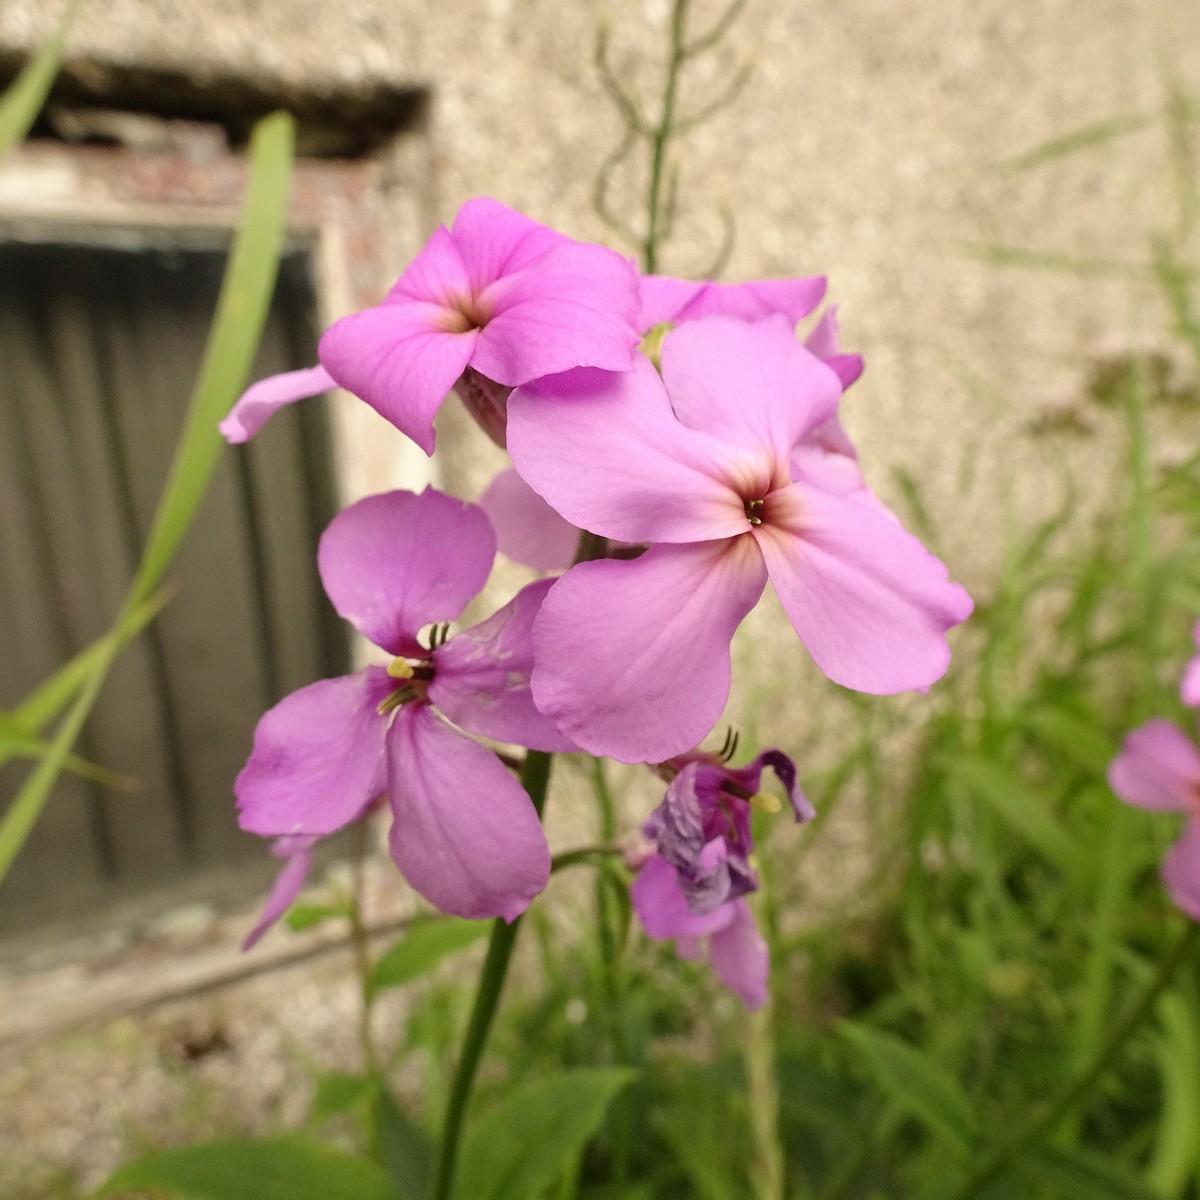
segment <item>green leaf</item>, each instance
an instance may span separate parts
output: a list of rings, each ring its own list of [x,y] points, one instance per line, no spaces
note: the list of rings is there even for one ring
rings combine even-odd
[[[37,54],[27,63],[0,99],[0,160],[25,138],[41,110],[50,91],[59,68],[67,35],[73,23],[79,0],[68,0],[53,33]]]
[[[294,126],[288,114],[278,112],[258,122],[250,142],[250,172],[247,201],[226,272],[185,428],[139,567],[113,629],[99,642],[73,703],[44,756],[16,796],[0,824],[0,882],[4,878],[36,822],[98,696],[111,665],[125,642],[122,632],[146,604],[150,602],[202,499],[222,444],[216,425],[235,401],[251,365],[274,286],[286,220]]]
[[[310,1117],[315,1121],[320,1121],[349,1112],[373,1094],[374,1081],[370,1076],[340,1072],[325,1072],[317,1078],[313,1100],[310,1109]]]
[[[287,911],[283,920],[293,932],[301,932],[314,927],[329,919],[349,916],[349,908],[345,905],[296,902]]]
[[[1161,1200],[1146,1184],[1119,1164],[1095,1154],[1044,1147],[1024,1155],[1016,1165],[1021,1174],[1047,1187],[1056,1200]]]
[[[1153,1156],[1147,1174],[1156,1191],[1166,1197],[1180,1197],[1189,1180],[1200,1170],[1200,1033],[1196,1013],[1176,991],[1160,998],[1158,1008],[1163,1034],[1155,1050],[1162,1082],[1163,1106],[1157,1130]]]
[[[1044,742],[1084,768],[1102,775],[1117,752],[1117,747],[1102,726],[1064,707],[1048,705],[1032,709],[1025,716],[1025,722]]]
[[[373,995],[384,989],[401,986],[432,970],[442,959],[470,945],[488,933],[491,922],[454,918],[428,920],[414,926],[386,951],[375,964],[369,980],[369,992]]]
[[[7,761],[12,758],[25,758],[40,759],[50,750],[50,744],[45,739],[30,730],[10,714],[0,710],[0,761]],[[137,785],[136,780],[84,759],[71,753],[65,760],[64,769],[109,788],[121,791],[132,791]]]
[[[1028,786],[1009,768],[980,757],[960,755],[946,762],[946,770],[954,780],[983,802],[1016,833],[1068,875],[1076,874],[1081,864],[1081,853],[1077,843],[1053,814],[1045,797]]]
[[[534,1200],[553,1182],[600,1127],[610,1101],[633,1078],[634,1072],[622,1069],[583,1068],[570,1070],[516,1089],[500,1107],[470,1128],[464,1141],[455,1197],[459,1200]]]
[[[970,1105],[955,1079],[914,1046],[890,1034],[863,1024],[840,1021],[836,1030],[859,1054],[880,1088],[899,1108],[919,1121],[930,1131],[963,1152],[971,1150],[976,1136],[974,1119]]]
[[[402,1200],[430,1200],[434,1175],[435,1147],[425,1132],[402,1111],[391,1092],[381,1082],[375,1089],[372,1111],[376,1157],[383,1165]]]
[[[260,1140],[236,1140],[210,1143],[149,1154],[118,1169],[93,1195],[102,1197],[122,1189],[158,1189],[192,1200],[397,1200],[396,1193],[381,1168],[369,1160],[343,1153],[296,1135]]]

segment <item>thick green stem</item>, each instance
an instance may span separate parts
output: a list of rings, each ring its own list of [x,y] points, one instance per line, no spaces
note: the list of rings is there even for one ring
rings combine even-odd
[[[443,1125],[434,1200],[450,1200],[463,1124],[477,1069],[489,1035],[521,922],[520,916],[509,924],[499,917],[494,923],[458,1065],[453,1082]],[[544,806],[553,756],[544,752],[528,751],[522,771],[521,781],[540,817]]]
[[[1159,996],[1169,984],[1177,968],[1200,943],[1200,924],[1189,922],[1121,1019],[1113,1028],[1087,1067],[1054,1097],[1034,1111],[1028,1120],[1017,1126],[1013,1133],[990,1152],[954,1195],[952,1200],[972,1200],[1025,1152],[1051,1133],[1060,1121],[1084,1099],[1107,1070],[1128,1040],[1143,1025]]]

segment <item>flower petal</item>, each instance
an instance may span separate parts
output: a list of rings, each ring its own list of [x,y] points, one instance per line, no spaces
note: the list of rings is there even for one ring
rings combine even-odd
[[[246,936],[241,945],[243,951],[249,951],[273,924],[287,911],[301,891],[311,868],[312,850],[317,838],[279,838],[270,852],[287,860],[275,880],[257,923]]]
[[[636,275],[626,260],[603,246],[564,242],[527,270],[505,276],[481,292],[480,306],[490,313],[470,361],[478,371],[502,384],[514,386],[579,367],[595,367],[619,372],[632,368],[640,336],[636,326]]]
[[[383,787],[382,764],[385,724],[376,707],[395,685],[380,668],[369,668],[354,675],[319,681],[290,694],[262,716],[255,731],[252,753],[235,782],[240,827],[255,834],[324,836],[357,819]]]
[[[547,884],[551,857],[538,817],[527,794],[494,754],[448,726],[426,705],[418,704],[399,709],[387,737],[389,785],[394,821],[388,838],[392,857],[412,887],[442,911],[469,918],[502,917],[511,922]]]
[[[689,939],[707,935],[723,928],[733,917],[731,905],[726,905],[699,916],[691,912],[675,871],[663,858],[656,854],[650,857],[631,885],[630,897],[646,935],[658,940]]]
[[[644,332],[663,322],[678,323],[712,315],[729,316],[754,322],[772,314],[783,314],[793,325],[816,308],[826,292],[826,279],[821,276],[753,281],[731,284],[648,275],[639,281],[640,309],[640,327]]]
[[[730,642],[739,623],[756,603],[765,585],[766,571],[751,536],[684,546],[657,545],[635,560],[587,562],[573,568],[552,587],[535,624],[533,690],[536,706],[584,749],[629,763],[662,761],[699,744],[718,719],[728,696],[731,675]]]
[[[321,365],[314,367],[278,374],[256,382],[244,392],[218,427],[225,440],[231,444],[241,444],[252,438],[276,411],[298,400],[327,392],[337,385]]]
[[[470,361],[479,331],[447,332],[445,309],[431,303],[394,295],[384,304],[347,316],[330,327],[319,341],[320,361],[337,383],[357,395],[431,455],[436,441],[432,422],[447,394]]]
[[[679,326],[666,337],[662,350],[663,378],[676,415],[687,428],[720,436],[724,442],[770,452],[774,461],[787,461],[793,446],[835,412],[842,388],[834,372],[798,342],[786,318],[775,316],[751,324],[715,316]]]
[[[1200,707],[1200,653],[1190,659],[1185,668],[1181,682],[1181,696],[1183,703],[1191,707]],[[1200,620],[1193,626],[1193,642],[1200,651]]]
[[[568,238],[492,198],[480,197],[464,202],[455,218],[451,237],[465,264],[472,292],[477,293],[500,278],[536,266],[556,247],[570,243]]]
[[[1182,836],[1168,851],[1164,858],[1162,866],[1162,876],[1176,906],[1193,920],[1200,921],[1200,816],[1194,816],[1186,824]]]
[[[900,526],[861,502],[794,485],[769,496],[762,525],[753,531],[765,557],[769,575],[783,605],[810,654],[829,678],[844,686],[876,695],[928,687],[944,673],[950,660],[945,630],[966,619],[974,605],[960,585],[949,582],[945,566]]]
[[[1124,802],[1141,808],[1164,811],[1186,811],[1200,798],[1200,753],[1184,732],[1171,722],[1161,718],[1153,718],[1127,735],[1118,754],[1108,766],[1108,782],[1115,794]]]
[[[404,306],[406,302],[422,302],[444,311],[454,311],[473,294],[472,276],[457,240],[445,226],[439,226],[408,266],[384,299],[383,304]],[[429,313],[431,320],[438,319]]]
[[[484,513],[478,507],[428,488],[419,495],[401,490],[367,497],[337,514],[320,539],[317,562],[324,587],[336,610],[370,641],[393,654],[426,655],[415,636],[425,624],[454,620],[487,580],[495,553],[495,537]]]
[[[479,505],[487,515],[497,535],[498,551],[514,561],[541,571],[564,571],[572,564],[581,532],[563,518],[512,469],[506,469],[498,474],[480,498]]]
[[[714,972],[723,984],[740,997],[749,1009],[754,1010],[765,1004],[768,995],[769,951],[766,943],[759,933],[752,913],[744,899],[732,902],[733,917],[724,928],[712,934],[709,940],[709,958]]]
[[[754,794],[760,790],[762,772],[767,767],[771,768],[786,791],[796,822],[801,823],[814,818],[816,811],[800,787],[794,760],[788,755],[777,749],[767,749],[741,768],[723,768],[723,773],[749,792]]]
[[[815,354],[838,375],[844,392],[862,375],[864,365],[861,355],[841,353],[838,334],[837,304],[829,306],[805,339],[803,344]]]
[[[434,652],[435,674],[429,689],[429,700],[454,723],[475,734],[544,751],[567,752],[578,748],[534,707],[529,680],[533,667],[532,627],[543,600],[554,581],[547,579],[526,586],[516,597],[487,620],[454,636]]]
[[[683,428],[673,414],[663,385],[650,361],[640,356],[633,371],[618,374],[593,370],[572,371],[514,391],[508,406],[508,448],[520,476],[572,524],[604,536],[631,542],[692,542],[730,536],[747,530],[743,499],[726,480],[730,475],[730,451],[711,436]]]

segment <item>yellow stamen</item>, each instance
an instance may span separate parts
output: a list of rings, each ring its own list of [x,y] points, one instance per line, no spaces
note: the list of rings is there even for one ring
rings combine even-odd
[[[414,674],[414,669],[411,663],[401,657],[395,657],[386,669],[389,676],[395,679],[404,680],[413,678]]]
[[[765,813],[772,814],[778,813],[782,808],[782,802],[774,795],[760,792],[751,796],[749,802],[751,806]]]

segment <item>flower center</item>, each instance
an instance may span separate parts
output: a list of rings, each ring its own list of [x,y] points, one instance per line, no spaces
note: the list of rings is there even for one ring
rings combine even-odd
[[[395,657],[387,668],[387,673],[399,685],[383,699],[376,708],[379,714],[384,715],[408,703],[426,700],[430,683],[434,677],[435,669],[432,660]]]
[[[442,328],[445,332],[460,334],[484,328],[492,316],[489,305],[485,304],[479,297],[468,295],[454,297],[449,300],[442,319]]]
[[[748,521],[751,526],[760,526],[762,523],[762,512],[765,502],[765,498],[756,498],[744,501],[744,510]]]

